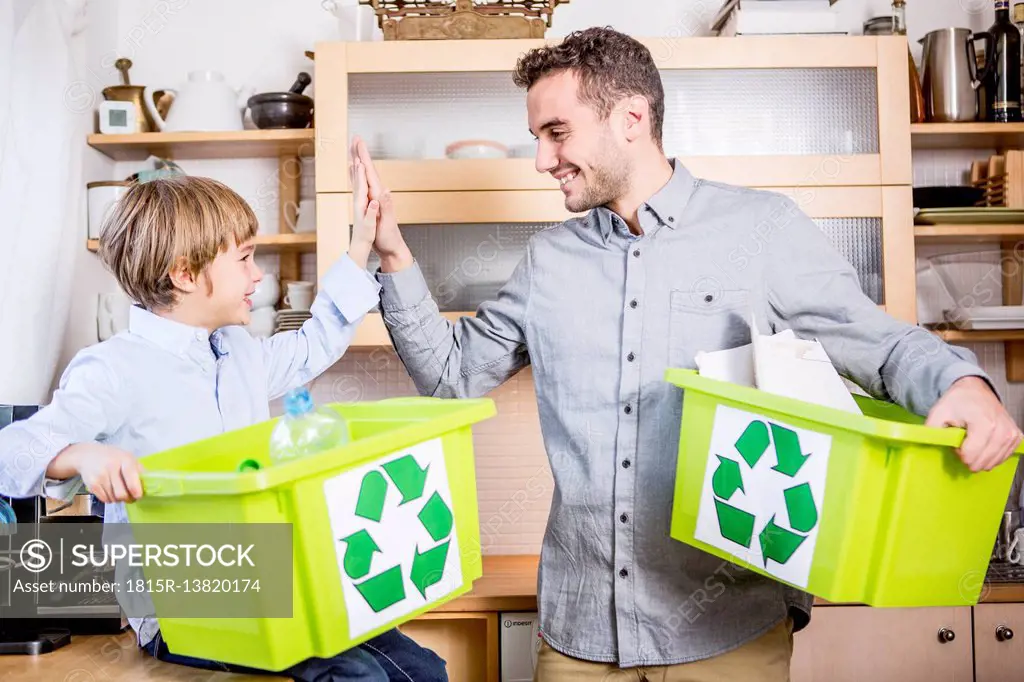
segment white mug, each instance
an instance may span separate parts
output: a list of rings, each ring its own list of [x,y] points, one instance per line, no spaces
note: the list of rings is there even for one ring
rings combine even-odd
[[[100,341],[105,341],[120,332],[128,329],[130,309],[132,304],[130,299],[121,291],[109,293],[102,293],[98,295],[97,316],[97,325],[98,337]]]
[[[287,293],[284,299],[285,304],[294,310],[309,310],[312,304],[314,297],[314,285],[310,282],[297,281],[287,283]]]
[[[263,338],[270,337],[274,332],[276,320],[276,310],[271,307],[255,308],[250,314],[250,322],[248,326],[248,330],[252,336]]]
[[[1009,562],[1020,565],[1024,565],[1024,528],[1019,528],[1014,531],[1013,536],[1006,553],[1006,557]]]

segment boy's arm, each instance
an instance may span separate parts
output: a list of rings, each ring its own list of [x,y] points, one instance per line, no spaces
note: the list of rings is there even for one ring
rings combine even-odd
[[[267,388],[270,399],[277,398],[293,388],[307,383],[318,376],[339,360],[351,343],[357,327],[367,312],[378,306],[380,286],[365,269],[366,255],[352,253],[343,255],[320,280],[318,293],[311,307],[312,316],[299,330],[279,333],[262,342],[268,382]],[[359,265],[354,258],[363,260],[363,267]]]
[[[64,372],[50,403],[26,420],[16,422],[0,430],[0,494],[13,497],[30,497],[44,494],[48,468],[54,463],[52,479],[74,474],[78,468],[65,466],[76,459],[65,454],[96,442],[115,432],[125,420],[124,406],[130,402],[120,379],[104,360],[88,350],[76,355]],[[53,462],[61,454],[61,462]]]

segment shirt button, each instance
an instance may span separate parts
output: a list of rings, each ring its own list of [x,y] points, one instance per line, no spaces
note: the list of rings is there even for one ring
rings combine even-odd
[[[624,407],[624,411],[626,415],[631,414],[632,410],[632,408],[630,404],[626,404]]]
[[[196,332],[196,339],[200,341],[204,340],[202,339],[204,338],[202,333],[200,332]]]
[[[628,516],[626,513],[622,513],[619,518],[621,523],[627,523],[628,521]]]
[[[635,360],[635,356],[633,352],[629,352],[627,356],[627,361],[632,362]]]
[[[669,222],[674,222],[674,220],[675,220],[673,216],[669,216],[668,218]]]
[[[635,257],[639,257],[640,255],[640,251],[641,250],[637,249],[633,251],[633,256]]]
[[[638,303],[639,302],[635,299],[634,299],[630,301],[629,306],[634,309],[637,307]]]
[[[714,296],[710,294],[706,294],[708,295],[705,295],[704,300],[706,303],[711,303],[713,300]]]
[[[625,568],[621,568],[619,572],[619,577],[624,578],[628,577],[628,570]]]
[[[631,461],[628,459],[626,459],[622,461],[622,468],[627,469],[631,466]]]

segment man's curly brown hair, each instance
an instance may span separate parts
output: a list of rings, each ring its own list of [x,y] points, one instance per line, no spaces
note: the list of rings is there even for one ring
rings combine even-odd
[[[516,86],[528,89],[543,77],[567,70],[574,71],[579,81],[579,97],[582,102],[595,108],[603,119],[608,117],[616,103],[625,97],[640,95],[649,100],[652,137],[661,149],[664,112],[664,92],[660,74],[648,49],[636,39],[607,27],[594,27],[571,33],[559,44],[533,49],[519,58],[513,77]]]

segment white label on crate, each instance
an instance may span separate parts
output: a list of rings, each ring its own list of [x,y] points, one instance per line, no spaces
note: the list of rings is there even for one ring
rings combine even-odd
[[[696,539],[714,546],[791,584],[806,588],[813,558],[824,500],[831,436],[799,428],[746,411],[719,405],[715,414],[695,532]]]
[[[386,455],[371,463],[324,481],[324,490],[349,622],[349,636],[354,638],[393,621],[452,592],[462,584],[461,561],[450,488],[440,438]]]

